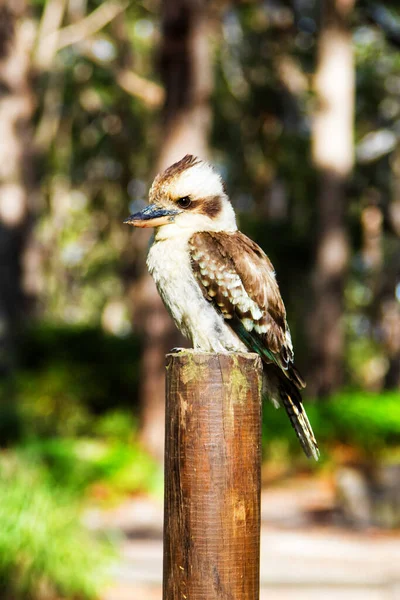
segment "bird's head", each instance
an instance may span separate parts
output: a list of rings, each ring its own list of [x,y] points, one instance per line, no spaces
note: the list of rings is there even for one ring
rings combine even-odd
[[[220,176],[210,164],[191,155],[187,155],[178,162],[172,165],[156,177],[149,192],[149,198],[150,204],[140,212],[131,216],[123,222],[138,227],[157,227],[156,237],[160,239],[178,236],[203,231],[233,231],[237,229],[233,208],[224,190],[224,186]]]

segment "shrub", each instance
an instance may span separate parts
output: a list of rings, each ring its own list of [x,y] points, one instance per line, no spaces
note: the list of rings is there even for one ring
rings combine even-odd
[[[97,540],[81,525],[79,517],[79,505],[59,488],[50,488],[41,470],[9,454],[0,461],[0,587],[3,599],[18,600],[58,597],[70,597],[88,599],[95,597],[100,585],[105,579],[106,567],[112,557],[109,547]]]
[[[322,457],[328,455],[331,448],[338,444],[345,444],[359,449],[367,456],[378,458],[388,450],[400,446],[400,391],[389,391],[378,393],[374,393],[357,390],[346,390],[328,399],[314,402],[305,400],[305,407],[322,452]],[[283,409],[277,411],[269,406],[265,406],[263,412],[263,434],[264,448],[267,454],[274,455],[299,456],[298,443],[289,421],[285,415]]]

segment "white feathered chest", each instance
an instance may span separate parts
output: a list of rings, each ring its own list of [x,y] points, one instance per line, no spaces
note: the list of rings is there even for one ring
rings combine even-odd
[[[205,299],[192,271],[188,242],[188,236],[177,237],[155,241],[148,252],[147,265],[165,305],[181,332],[192,341],[194,348],[204,351],[217,352],[226,350],[237,351],[246,351],[247,349],[225,322],[223,316]]]

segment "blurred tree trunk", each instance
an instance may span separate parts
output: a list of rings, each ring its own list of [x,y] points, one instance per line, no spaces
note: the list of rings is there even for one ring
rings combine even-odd
[[[212,70],[208,40],[212,21],[206,12],[206,0],[164,0],[162,4],[162,36],[160,58],[160,72],[166,91],[160,149],[157,165],[157,171],[162,170],[188,153],[206,158],[208,139],[211,122],[210,96],[212,88]],[[182,339],[177,335],[176,330],[159,297],[152,279],[147,274],[143,279],[141,287],[143,309],[140,316],[144,332],[145,343],[141,377],[142,439],[151,452],[161,458],[163,454],[164,442],[164,381],[165,377],[164,356],[174,345],[182,344]]]
[[[211,123],[210,97],[212,89],[212,69],[209,48],[209,38],[211,26],[211,17],[206,13],[207,0],[163,0],[163,35],[161,47],[160,71],[166,92],[166,99],[164,109],[164,124],[163,139],[158,162],[158,171],[165,168],[189,152],[206,158],[208,153],[208,139]]]
[[[393,236],[396,240],[396,244],[389,244],[392,248],[391,252],[387,251],[383,257],[383,239],[381,240],[382,252],[382,263],[381,276],[383,280],[378,298],[380,312],[379,316],[384,345],[388,362],[388,366],[384,383],[386,389],[400,389],[400,383],[400,266],[400,246],[398,242],[400,238],[400,149],[397,148],[392,158],[392,198],[389,207],[388,222]],[[383,232],[383,214],[382,216],[382,234]]]
[[[22,1],[6,0],[0,5],[0,83],[1,87],[0,104],[0,372],[7,373],[14,366],[16,346],[16,335],[25,306],[25,298],[22,289],[22,264],[24,248],[28,229],[28,198],[32,185],[32,154],[31,121],[34,105],[30,82],[30,59],[34,33],[32,24],[25,16],[26,3]]]
[[[315,80],[315,91],[318,104],[313,125],[313,161],[319,173],[319,190],[317,202],[317,236],[316,259],[313,282],[315,301],[310,327],[312,354],[312,376],[310,380],[311,392],[320,396],[330,393],[341,384],[343,375],[344,332],[343,328],[344,288],[349,252],[346,228],[346,184],[352,169],[353,156],[354,71],[352,42],[349,21],[355,0],[324,0],[321,5],[322,10],[318,54],[318,62]]]

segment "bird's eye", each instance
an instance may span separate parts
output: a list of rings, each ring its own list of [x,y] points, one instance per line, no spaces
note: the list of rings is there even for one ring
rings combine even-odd
[[[192,202],[189,196],[185,196],[187,197],[183,197],[178,200],[177,203],[181,208],[188,208],[191,204]]]

